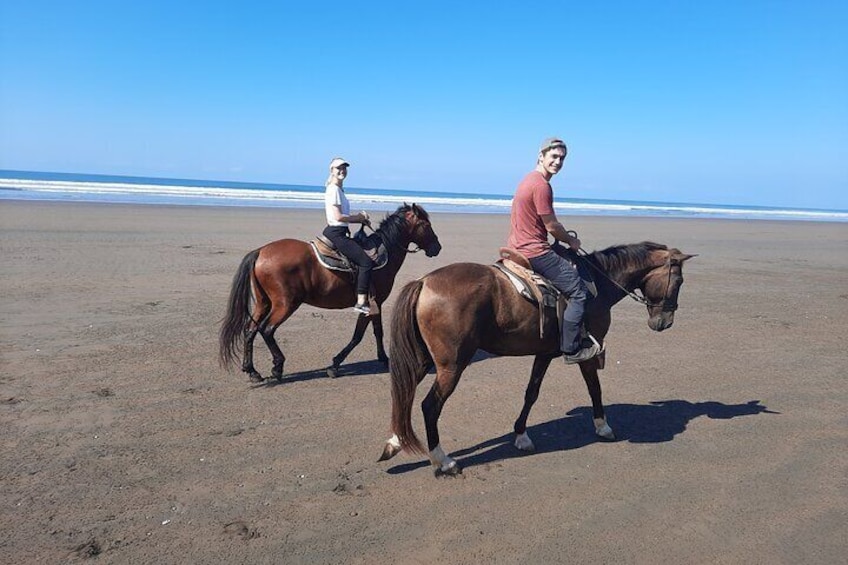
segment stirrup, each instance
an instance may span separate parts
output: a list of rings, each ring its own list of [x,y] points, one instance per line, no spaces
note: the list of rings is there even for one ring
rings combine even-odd
[[[592,334],[587,331],[586,334],[593,344],[598,346],[599,350],[598,354],[603,353],[605,349],[605,344],[600,344]]]
[[[363,303],[365,304],[356,304],[353,308],[353,310],[361,314],[368,315],[370,315],[370,307],[368,303]]]

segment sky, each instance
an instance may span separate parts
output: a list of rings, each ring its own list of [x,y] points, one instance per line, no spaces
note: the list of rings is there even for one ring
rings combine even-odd
[[[603,2],[440,2],[262,2],[86,1],[0,0],[0,169],[314,185],[324,185],[330,159],[339,155],[351,162],[348,187],[509,194],[535,164],[539,143],[548,136],[560,136],[570,147],[564,170],[553,179],[556,197],[848,209],[848,2],[823,1]]]

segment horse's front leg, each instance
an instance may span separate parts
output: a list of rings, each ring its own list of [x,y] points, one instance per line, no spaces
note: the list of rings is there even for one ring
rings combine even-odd
[[[377,349],[377,360],[388,367],[389,360],[384,347],[384,334],[381,314],[376,314],[373,318],[373,332],[375,337]]]
[[[526,431],[528,417],[531,409],[538,398],[541,385],[547,370],[554,356],[544,355],[539,355],[535,357],[530,379],[527,386],[525,394],[524,404],[520,414],[514,424],[514,431],[516,435],[514,444],[519,450],[531,452],[535,450],[535,446]]]
[[[371,321],[370,317],[363,314],[359,314],[351,341],[332,359],[332,365],[327,370],[327,374],[330,378],[334,378],[338,376],[339,369],[341,364],[355,347],[361,342],[368,325]]]
[[[615,435],[613,431],[606,421],[602,397],[602,392],[598,375],[598,358],[594,358],[579,364],[580,370],[586,384],[592,401],[593,409],[593,421],[596,435],[607,440],[616,440]]]

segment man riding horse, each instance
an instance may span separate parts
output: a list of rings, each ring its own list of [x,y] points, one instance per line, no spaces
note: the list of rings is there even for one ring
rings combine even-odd
[[[548,138],[540,147],[536,167],[518,185],[511,208],[511,227],[507,245],[527,258],[533,270],[548,280],[568,298],[568,304],[562,317],[560,337],[560,348],[567,364],[581,363],[600,354],[601,348],[597,341],[581,338],[581,329],[588,292],[576,269],[552,249],[548,241],[548,234],[565,243],[575,251],[580,249],[581,242],[575,235],[571,235],[557,219],[553,206],[553,192],[550,182],[551,178],[561,170],[567,153],[566,144],[558,138]]]

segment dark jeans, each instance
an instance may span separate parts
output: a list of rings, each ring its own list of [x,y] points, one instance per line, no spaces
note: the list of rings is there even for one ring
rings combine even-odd
[[[561,331],[561,351],[570,354],[576,352],[580,346],[580,329],[584,313],[585,305],[588,294],[587,290],[577,271],[569,262],[558,255],[553,250],[541,256],[529,259],[533,270],[552,282],[554,286],[570,298],[563,316]]]
[[[356,290],[357,294],[368,294],[370,282],[370,277],[373,266],[373,262],[358,244],[349,238],[349,231],[347,227],[343,226],[328,226],[323,230],[323,235],[333,243],[337,250],[345,256],[350,261],[358,267]]]

